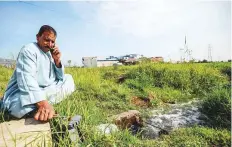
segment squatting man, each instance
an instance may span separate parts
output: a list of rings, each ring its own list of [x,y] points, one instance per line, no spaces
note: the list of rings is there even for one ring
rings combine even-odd
[[[68,74],[64,74],[64,66],[61,60],[61,53],[57,44],[56,43],[57,33],[55,29],[48,25],[43,25],[40,29],[36,37],[37,42],[30,43],[23,46],[18,55],[16,63],[16,67],[10,80],[7,86],[7,88],[1,101],[1,109],[7,112],[11,115],[17,118],[21,118],[29,114],[33,114],[34,120],[47,121],[53,118],[55,114],[54,109],[52,105],[58,103],[64,99],[68,95],[75,91],[75,85],[72,76]]]

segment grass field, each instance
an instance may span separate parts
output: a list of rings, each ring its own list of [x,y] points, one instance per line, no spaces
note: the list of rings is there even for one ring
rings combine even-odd
[[[82,116],[80,127],[86,140],[80,146],[148,146],[184,146],[230,146],[231,142],[231,132],[230,128],[231,122],[231,63],[194,63],[176,64],[162,63],[158,64],[150,63],[136,65],[130,66],[102,67],[103,68],[67,68],[65,72],[72,75],[74,79],[77,90],[65,100],[54,106],[57,112],[62,115],[71,116],[78,114]],[[197,126],[186,128],[182,128],[174,131],[168,135],[164,135],[157,139],[151,140],[144,138],[140,134],[136,135],[132,135],[128,130],[122,130],[110,135],[101,135],[96,130],[97,125],[105,123],[112,123],[111,116],[128,110],[135,109],[140,111],[144,119],[150,115],[150,111],[163,106],[169,103],[173,103],[186,102],[197,98],[204,101],[203,102],[201,111],[209,117],[209,124],[203,127]],[[2,96],[14,69],[8,69],[0,66],[0,97]],[[151,96],[156,98],[151,100],[151,107],[147,108],[138,107],[131,103],[132,96],[147,97]],[[67,139],[60,139],[59,146],[72,146]],[[119,77],[123,77],[123,81],[118,81]]]

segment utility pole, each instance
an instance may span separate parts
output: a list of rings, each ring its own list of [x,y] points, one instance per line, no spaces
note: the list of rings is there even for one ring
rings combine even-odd
[[[192,50],[189,49],[187,43],[187,39],[185,35],[185,52],[187,55],[187,59],[188,61],[192,60]]]
[[[181,62],[188,61],[192,60],[192,50],[191,50],[188,48],[186,34],[185,37],[184,48],[180,48],[180,60]]]
[[[188,52],[187,39],[185,34],[185,38],[184,51],[184,56],[186,57],[183,57],[187,60],[185,61],[188,61]]]
[[[183,48],[180,48],[180,62],[183,62],[185,60],[184,56],[184,52],[183,54],[184,50]]]
[[[187,44],[186,34],[185,37],[184,48],[180,48],[180,62],[185,62],[186,58],[186,54]]]
[[[212,51],[212,48],[210,44],[208,46],[208,61],[212,62],[212,53],[211,55]]]

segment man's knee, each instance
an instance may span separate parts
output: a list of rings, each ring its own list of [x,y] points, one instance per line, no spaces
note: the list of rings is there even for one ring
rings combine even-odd
[[[22,107],[17,103],[15,103],[12,107],[11,106],[9,110],[8,110],[10,114],[11,115],[17,118],[22,118],[23,116],[36,109],[35,105],[30,105]]]
[[[65,82],[68,86],[68,89],[70,89],[70,91],[74,92],[75,90],[75,85],[72,75],[68,74],[65,74]]]
[[[12,110],[10,111],[10,115],[11,115],[17,118],[21,118],[30,112],[34,110],[35,109],[27,110],[23,109],[21,110]]]
[[[72,75],[68,74],[65,74],[65,79],[70,81],[74,81]]]
[[[11,115],[17,118],[22,118],[25,114],[20,111],[16,111],[12,110],[14,111],[10,111],[10,115]]]

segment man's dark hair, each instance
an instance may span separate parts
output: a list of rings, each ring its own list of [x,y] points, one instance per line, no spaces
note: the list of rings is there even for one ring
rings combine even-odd
[[[55,29],[48,25],[43,25],[40,29],[37,35],[40,36],[45,32],[48,31],[53,32],[56,37],[57,37],[57,33],[56,33]]]

